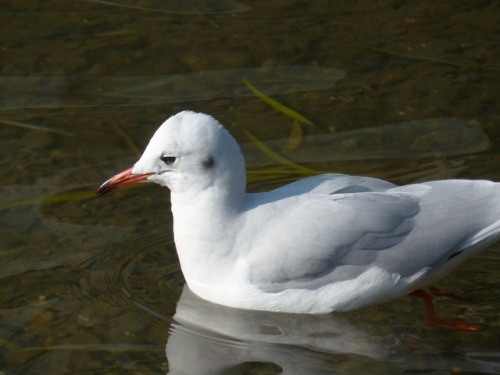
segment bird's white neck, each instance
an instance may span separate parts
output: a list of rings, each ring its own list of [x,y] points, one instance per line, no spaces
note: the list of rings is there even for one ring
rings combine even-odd
[[[238,233],[238,228],[241,224],[241,210],[246,194],[244,188],[222,190],[214,187],[210,187],[194,194],[188,192],[180,193],[172,193],[171,200],[174,225],[174,234],[177,252],[179,257],[183,273],[187,281],[210,283],[210,279],[219,284],[226,271],[230,273],[229,269],[225,270],[225,264],[229,267],[236,254],[230,254],[235,250],[233,233]]]

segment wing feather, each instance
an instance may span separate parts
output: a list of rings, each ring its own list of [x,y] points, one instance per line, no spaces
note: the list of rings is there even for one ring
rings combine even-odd
[[[500,237],[500,185],[485,181],[450,180],[397,187],[379,180],[338,175],[331,175],[320,179],[304,180],[292,186],[293,193],[288,195],[283,191],[277,190],[281,199],[270,199],[261,211],[258,206],[250,212],[254,216],[248,220],[264,223],[255,232],[248,235],[251,251],[248,257],[251,281],[260,288],[273,293],[292,288],[312,289],[331,283],[354,279],[375,267],[385,270],[396,278],[422,279],[463,252],[468,252]]]
[[[377,253],[393,247],[403,241],[414,228],[414,218],[419,211],[418,197],[408,193],[393,193],[363,192],[354,194],[319,195],[305,199],[295,198],[296,202],[276,202],[276,210],[265,211],[280,213],[279,217],[262,220],[268,224],[256,237],[252,245],[253,251],[248,258],[252,271],[252,282],[263,287],[269,286],[276,289],[277,284],[304,283],[303,288],[313,279],[315,285],[326,277],[329,282],[355,277],[377,259]],[[284,214],[280,207],[280,203],[292,208]],[[343,266],[349,266],[349,272],[340,270]],[[266,259],[265,263],[259,259]]]

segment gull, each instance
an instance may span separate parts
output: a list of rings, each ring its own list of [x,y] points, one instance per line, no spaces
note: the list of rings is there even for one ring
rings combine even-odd
[[[424,299],[429,324],[447,329],[478,330],[467,322],[443,320],[435,317],[429,287],[459,265],[481,250],[498,240],[500,236],[500,184],[484,180],[443,180],[399,186],[377,178],[336,174],[325,174],[302,179],[268,192],[246,193],[246,171],[244,158],[236,141],[218,121],[209,115],[190,111],[183,111],[167,119],[154,134],[140,159],[130,168],[112,177],[101,185],[96,194],[102,195],[121,187],[140,182],[152,182],[170,188],[174,238],[182,272],[188,287],[201,298],[219,304],[236,308],[306,314],[324,314],[336,311],[347,311],[413,294]]]

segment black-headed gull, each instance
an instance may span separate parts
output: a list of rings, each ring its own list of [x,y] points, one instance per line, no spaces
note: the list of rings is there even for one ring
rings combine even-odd
[[[500,238],[500,185],[489,181],[453,180],[437,181],[400,186],[376,178],[329,174],[307,178],[265,193],[246,193],[245,162],[237,142],[218,121],[206,114],[184,111],[166,120],[154,134],[137,164],[106,181],[98,190],[99,196],[122,186],[142,181],[154,182],[170,189],[176,247],[185,279],[190,289],[202,298],[220,304],[239,308],[298,313],[328,313],[334,311],[345,311],[389,300],[412,293],[423,298],[432,311],[432,303],[424,289],[480,250]],[[441,321],[429,314],[429,323],[447,328],[476,329],[466,323]]]

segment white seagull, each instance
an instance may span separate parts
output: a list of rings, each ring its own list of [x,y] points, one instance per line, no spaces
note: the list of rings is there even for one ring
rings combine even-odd
[[[334,311],[346,311],[412,294],[425,299],[429,324],[452,329],[477,330],[474,326],[462,321],[446,321],[438,319],[433,315],[431,298],[425,289],[470,257],[500,238],[500,185],[491,181],[479,180],[446,180],[399,186],[380,179],[339,174],[325,174],[303,179],[268,192],[246,193],[245,162],[237,142],[217,120],[206,114],[184,111],[167,119],[154,134],[143,154],[136,164],[106,181],[97,191],[101,195],[120,187],[143,181],[153,182],[170,188],[175,243],[182,271],[189,288],[200,297],[212,302],[237,308],[297,313],[328,313]]]

